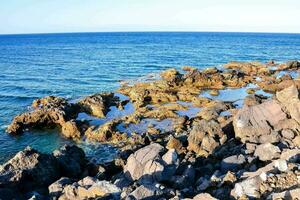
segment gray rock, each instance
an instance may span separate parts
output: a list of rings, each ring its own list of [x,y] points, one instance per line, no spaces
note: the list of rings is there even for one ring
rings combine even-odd
[[[177,153],[173,150],[169,150],[162,158],[160,154],[163,152],[164,148],[158,144],[154,143],[152,144],[140,149],[128,157],[127,162],[124,168],[124,172],[126,176],[129,180],[138,180],[141,182],[145,183],[167,180],[175,173],[178,161],[177,160]]]
[[[73,178],[79,177],[82,173],[86,164],[85,154],[82,149],[74,145],[70,146],[69,145],[65,145],[59,149],[54,151],[53,154],[56,158],[57,159],[59,164],[60,170],[63,176],[71,177],[75,177]]]
[[[49,193],[50,198],[52,199],[56,199],[60,196],[61,196],[62,193],[65,186],[72,183],[72,180],[66,177],[63,177],[53,183],[48,187]]]
[[[15,187],[19,189],[27,190],[31,190],[35,187],[47,186],[59,178],[60,175],[57,161],[54,156],[40,153],[37,151],[29,147],[18,153],[10,160],[4,164],[0,166],[0,186],[5,187]]]
[[[294,132],[292,130],[288,129],[284,129],[284,131],[283,129],[281,133],[283,137],[290,140],[294,138],[295,136]]]
[[[248,106],[244,105],[238,112],[234,117],[233,123],[236,137],[237,138],[241,139],[242,142],[248,142],[246,141],[258,143],[259,141],[259,137],[263,135],[267,135],[271,133],[271,131],[279,125],[281,121],[287,119],[286,114],[282,110],[281,106],[276,100],[270,100],[258,105]]]
[[[292,61],[289,61],[286,63],[287,69],[298,69],[300,66],[300,62],[296,60]]]
[[[235,184],[234,189],[231,190],[231,194],[235,199],[239,199],[240,197],[244,196],[252,198],[260,198],[259,190],[259,186],[262,181],[262,180],[259,175],[255,177],[246,179],[241,182]]]
[[[264,144],[258,145],[255,151],[254,155],[258,157],[260,161],[267,161],[275,159],[280,157],[280,149],[276,146],[271,144],[271,143],[268,143]]]
[[[146,200],[155,200],[163,196],[164,194],[164,192],[158,188],[152,185],[142,185],[137,188],[131,193],[129,195],[126,199],[143,200],[143,199]]]
[[[246,160],[244,155],[240,154],[241,155],[234,155],[226,158],[222,160],[221,165],[221,169],[223,172],[230,171],[236,171],[242,168],[244,163],[246,163]]]

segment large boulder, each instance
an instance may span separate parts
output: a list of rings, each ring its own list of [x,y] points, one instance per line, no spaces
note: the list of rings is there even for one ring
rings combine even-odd
[[[154,143],[140,149],[128,157],[126,165],[124,167],[124,172],[128,179],[133,180],[138,180],[142,182],[153,182],[167,180],[175,173],[176,168],[178,161],[176,150],[172,149],[162,156],[164,149],[165,148],[156,143]]]
[[[54,156],[40,153],[33,149],[28,147],[22,151],[18,153],[10,160],[4,164],[0,166],[0,187],[8,188],[11,187],[20,190],[24,191],[28,191],[34,188],[39,187],[47,186],[49,185],[60,177],[60,175],[58,163]]]
[[[243,142],[249,141],[252,142],[259,142],[260,137],[263,135],[267,135],[271,134],[272,130],[276,129],[280,124],[280,122],[286,120],[287,118],[286,114],[283,111],[280,104],[275,100],[270,100],[262,103],[262,104],[250,106],[244,105],[238,112],[234,117],[233,123],[235,132],[235,137],[239,138]]]
[[[165,192],[158,188],[153,185],[142,185],[137,188],[131,193],[128,195],[127,199],[144,200],[154,200],[163,197],[164,193]]]
[[[54,157],[57,159],[62,176],[73,177],[75,178],[78,177],[82,174],[87,162],[84,151],[80,148],[74,145],[70,146],[71,145],[64,145],[64,146],[59,149],[60,150],[55,150],[53,153]]]

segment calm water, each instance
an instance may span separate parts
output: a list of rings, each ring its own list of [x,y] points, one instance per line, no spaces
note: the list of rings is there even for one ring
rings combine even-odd
[[[113,90],[117,88],[120,80],[129,79],[135,79],[149,73],[155,73],[171,67],[179,68],[184,65],[196,66],[200,68],[222,64],[232,60],[246,61],[250,60],[267,61],[271,59],[278,61],[283,61],[300,58],[300,34],[267,34],[245,33],[78,33],[76,34],[48,34],[26,35],[0,35],[0,162],[4,161],[26,146],[30,145],[44,152],[49,152],[63,144],[69,142],[58,135],[56,130],[30,132],[17,137],[11,137],[4,132],[5,128],[15,115],[27,109],[33,99],[49,95],[57,95],[67,97],[71,99],[96,92]],[[96,151],[99,158],[105,158],[114,150],[103,145],[81,144],[89,155]]]

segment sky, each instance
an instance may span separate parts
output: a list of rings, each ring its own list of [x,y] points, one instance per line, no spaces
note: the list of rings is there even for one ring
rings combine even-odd
[[[39,33],[80,32],[140,31],[200,31],[269,32],[277,32],[300,33],[300,0],[0,0],[0,34]]]

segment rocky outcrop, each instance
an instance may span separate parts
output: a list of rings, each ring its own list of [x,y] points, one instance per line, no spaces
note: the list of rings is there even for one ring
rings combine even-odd
[[[40,153],[33,149],[28,147],[22,151],[18,153],[10,160],[4,164],[0,168],[0,187],[9,188],[16,188],[20,190],[28,191],[30,189],[43,186],[47,186],[56,180],[60,176],[58,163],[54,156]]]
[[[80,105],[81,111],[99,118],[104,118],[109,110],[109,107],[114,106],[116,106],[119,101],[119,98],[115,96],[114,97],[114,93],[101,93],[97,94],[96,94],[89,96],[88,96],[79,101],[78,103],[79,107]]]

